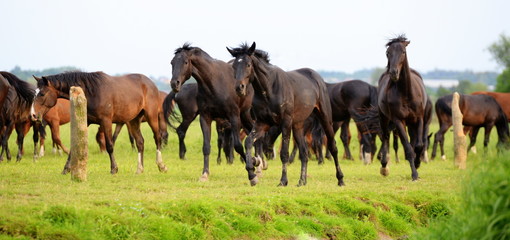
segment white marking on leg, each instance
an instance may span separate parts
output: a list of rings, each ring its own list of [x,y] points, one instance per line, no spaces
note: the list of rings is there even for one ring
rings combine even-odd
[[[166,172],[168,169],[163,162],[162,157],[161,151],[158,148],[156,155],[156,162],[158,166],[160,172]]]
[[[442,160],[446,160],[446,155],[442,155],[441,158]]]
[[[429,161],[428,153],[426,150],[424,153],[423,161],[426,163],[430,162]]]
[[[143,165],[142,164],[142,154],[140,151],[138,154],[138,166],[137,171],[136,173],[138,174],[143,173],[144,169]]]
[[[473,153],[476,154],[477,152],[476,146],[474,146],[469,150]]]
[[[366,152],[368,153],[363,153],[363,161],[365,165],[367,165],[371,163],[371,153],[370,153]]]

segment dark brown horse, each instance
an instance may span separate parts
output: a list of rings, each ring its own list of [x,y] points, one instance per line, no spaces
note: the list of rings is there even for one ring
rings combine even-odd
[[[39,117],[56,104],[58,98],[64,98],[69,99],[69,91],[71,86],[78,86],[83,89],[87,100],[87,118],[88,124],[99,124],[105,135],[107,152],[109,153],[112,174],[118,173],[118,168],[113,154],[114,148],[112,137],[112,123],[128,123],[130,133],[136,140],[138,151],[138,164],[137,173],[143,173],[143,159],[144,141],[140,129],[141,117],[144,116],[152,130],[156,146],[156,162],[160,171],[164,172],[168,169],[163,162],[161,154],[161,136],[159,132],[159,123],[158,116],[160,111],[159,91],[153,82],[147,77],[141,74],[131,74],[114,77],[101,72],[86,73],[82,72],[69,72],[60,74],[36,78],[39,92],[34,101],[34,116]],[[64,175],[69,171],[70,157],[63,170]]]
[[[494,98],[498,104],[499,104],[506,116],[510,123],[510,93],[492,92],[482,91],[479,91],[471,93],[471,95],[479,95],[481,94],[488,95]]]
[[[191,123],[195,120],[198,115],[198,103],[197,99],[198,91],[198,85],[195,83],[182,85],[181,89],[178,93],[174,92],[169,93],[165,98],[163,105],[164,118],[170,126],[171,128],[175,129],[179,139],[179,156],[181,159],[185,159],[186,149],[185,140],[186,133]],[[218,150],[217,163],[221,164],[221,150],[223,149],[227,159],[227,163],[232,164],[233,162],[233,148],[231,135],[229,131],[230,125],[227,120],[220,118],[215,118],[218,138],[217,142]],[[172,122],[180,122],[178,127],[175,127]],[[179,107],[180,116],[175,108],[175,104]]]
[[[245,155],[240,138],[241,121],[243,126],[250,132],[253,124],[250,113],[252,98],[250,94],[245,97],[238,96],[235,91],[235,81],[231,65],[223,61],[214,59],[201,49],[197,47],[193,47],[188,44],[184,44],[181,48],[176,49],[175,54],[171,62],[172,66],[171,86],[174,92],[179,92],[183,83],[192,77],[197,81],[198,91],[197,105],[200,118],[200,123],[204,139],[203,144],[204,166],[200,180],[204,181],[208,180],[209,173],[209,163],[211,132],[211,122],[217,118],[224,118],[230,123],[233,140],[235,149],[241,156],[244,162]],[[252,179],[255,174],[252,169],[247,167],[249,178]]]
[[[428,127],[425,118],[426,107],[428,99],[422,79],[419,73],[409,67],[406,48],[410,42],[402,35],[392,39],[386,44],[387,48],[386,55],[388,60],[386,70],[379,79],[378,90],[378,105],[382,132],[381,163],[381,174],[387,176],[389,172],[387,155],[389,142],[390,122],[395,125],[404,148],[406,160],[408,160],[411,168],[413,181],[418,180],[418,174],[417,169],[420,165],[420,157],[424,155],[426,138],[428,131]]]
[[[307,179],[307,166],[308,156],[303,129],[304,121],[312,114],[316,114],[327,136],[328,148],[334,158],[336,169],[336,175],[339,187],[344,185],[342,172],[338,163],[337,150],[332,126],[331,107],[326,85],[320,75],[312,69],[304,68],[287,72],[269,63],[268,53],[255,49],[256,45],[254,42],[250,47],[246,43],[235,49],[226,48],[235,59],[232,67],[237,81],[236,90],[242,97],[246,94],[249,86],[253,86],[255,93],[252,106],[256,121],[254,129],[245,140],[245,147],[247,151],[247,170],[254,170],[254,159],[250,156],[254,141],[263,137],[271,126],[278,126],[282,133],[282,147],[280,153],[282,164],[282,175],[278,186],[284,186],[288,185],[287,172],[287,167],[289,159],[289,145],[291,129],[295,140],[299,147],[299,157],[301,161],[301,172],[298,186],[306,185]],[[256,184],[258,180],[255,175],[249,175],[252,186]]]
[[[469,149],[475,145],[478,132],[481,127],[485,128],[484,148],[486,149],[489,142],[491,129],[496,126],[499,138],[498,143],[498,147],[507,147],[509,140],[509,136],[508,119],[500,106],[494,98],[488,95],[466,95],[460,94],[459,107],[463,115],[463,124],[465,127],[465,132],[471,129]],[[436,154],[437,146],[439,143],[442,159],[446,159],[444,151],[444,135],[451,126],[452,124],[452,115],[451,104],[453,98],[451,94],[438,99],[435,105],[436,112],[440,127],[439,131],[435,135],[434,143],[431,158],[435,158]]]
[[[331,104],[333,121],[336,122],[341,122],[341,124],[335,124],[334,129],[335,133],[338,129],[338,125],[342,127],[341,137],[344,147],[345,152],[344,153],[345,158],[352,159],[352,156],[349,149],[348,136],[348,127],[350,119],[352,118],[356,124],[358,131],[361,135],[361,139],[360,141],[362,154],[361,157],[366,165],[370,163],[375,153],[376,149],[374,138],[377,134],[377,131],[372,131],[372,127],[366,126],[369,121],[378,122],[378,116],[374,115],[371,119],[367,119],[365,112],[376,108],[377,104],[377,88],[361,80],[351,80],[333,84],[327,84]]]
[[[0,74],[4,79],[8,81],[8,90],[7,95],[4,100],[0,114],[0,128],[2,144],[2,150],[0,153],[0,161],[3,157],[3,152],[6,151],[6,156],[9,161],[11,157],[8,145],[8,139],[13,130],[16,129],[17,135],[17,142],[18,148],[17,161],[21,160],[23,153],[23,146],[24,138],[32,125],[34,126],[33,138],[34,142],[34,160],[38,159],[38,154],[36,150],[37,143],[39,140],[39,133],[40,123],[32,122],[30,118],[30,110],[34,97],[35,91],[35,87],[12,74],[7,72],[0,72]],[[2,92],[6,90],[3,88]]]

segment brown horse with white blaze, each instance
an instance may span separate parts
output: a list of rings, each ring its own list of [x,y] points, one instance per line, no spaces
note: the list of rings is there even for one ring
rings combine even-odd
[[[111,169],[112,174],[118,173],[118,168],[114,156],[114,147],[112,139],[112,123],[126,123],[131,134],[136,140],[138,151],[138,162],[137,173],[142,173],[144,169],[143,162],[144,140],[140,130],[141,118],[144,116],[152,130],[156,146],[156,162],[160,171],[164,172],[168,170],[163,162],[161,154],[161,136],[159,132],[159,124],[158,115],[160,111],[159,91],[153,82],[147,77],[141,74],[131,74],[120,76],[111,76],[101,72],[68,72],[60,74],[36,78],[37,82],[38,92],[35,98],[33,108],[33,117],[39,118],[50,108],[56,104],[58,98],[64,98],[69,99],[69,91],[71,86],[78,86],[83,89],[87,100],[87,118],[88,124],[99,124],[104,133],[107,151],[110,157]],[[70,159],[69,156],[62,174],[68,173],[70,169]]]

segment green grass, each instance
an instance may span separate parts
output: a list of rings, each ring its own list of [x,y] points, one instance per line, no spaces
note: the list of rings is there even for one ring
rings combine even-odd
[[[270,161],[268,169],[255,187],[250,186],[244,166],[237,158],[233,165],[216,165],[215,133],[212,138],[211,175],[208,182],[198,182],[202,167],[202,140],[200,129],[196,121],[190,128],[186,140],[188,149],[187,160],[179,160],[176,133],[170,132],[170,144],[163,151],[163,158],[170,171],[160,174],[155,163],[155,149],[150,131],[144,124],[145,148],[145,173],[136,175],[137,153],[131,149],[125,129],[120,135],[114,151],[120,172],[113,176],[109,173],[109,161],[107,153],[100,153],[97,144],[93,141],[97,126],[89,127],[89,144],[88,181],[79,183],[70,180],[70,176],[60,174],[67,157],[48,153],[36,162],[32,161],[33,148],[30,137],[25,140],[25,155],[21,162],[0,162],[0,239],[269,239],[305,239],[309,238],[332,239],[376,239],[386,236],[397,238],[410,235],[419,227],[427,227],[432,220],[452,215],[461,202],[461,184],[474,167],[485,163],[480,160],[495,156],[496,137],[494,132],[488,153],[482,154],[481,137],[478,141],[479,155],[469,154],[468,170],[462,172],[453,167],[452,133],[446,135],[448,161],[437,160],[423,165],[419,170],[421,179],[415,183],[411,181],[409,164],[390,162],[390,176],[382,177],[379,173],[380,165],[377,161],[365,167],[360,161],[340,161],[345,177],[346,187],[337,187],[333,161],[328,161],[320,167],[314,159],[310,161],[308,171],[308,185],[296,188],[299,176],[299,161],[289,166],[289,187],[277,187],[281,172],[281,162],[277,160]],[[69,147],[69,130],[67,125],[61,130],[64,144]],[[358,157],[359,145],[353,142],[351,147],[354,157]],[[344,154],[338,140],[339,155]],[[14,138],[11,138],[11,149],[14,149]],[[49,139],[46,144],[48,151],[51,143]],[[432,125],[433,132],[438,125]],[[399,157],[403,159],[402,149]]]

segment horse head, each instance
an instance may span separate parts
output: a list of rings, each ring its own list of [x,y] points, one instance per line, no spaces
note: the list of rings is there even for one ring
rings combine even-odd
[[[193,68],[192,61],[193,55],[196,51],[195,50],[196,48],[190,46],[187,42],[183,47],[177,49],[173,58],[171,61],[172,69],[172,76],[170,84],[174,92],[179,92],[182,84],[192,76]]]
[[[386,44],[387,48],[386,54],[388,61],[387,69],[387,73],[390,75],[390,79],[395,82],[398,81],[403,67],[407,61],[406,54],[406,48],[410,41],[408,41],[404,35],[399,36],[399,37],[392,39]]]
[[[51,108],[56,105],[58,96],[59,96],[59,92],[48,79],[44,76],[40,78],[35,76],[33,76],[37,82],[37,87],[33,103],[31,109],[31,116],[34,121],[42,119],[42,116]]]
[[[253,43],[248,49],[248,45],[244,44],[239,48],[232,49],[227,47],[227,49],[231,55],[235,58],[233,62],[232,66],[234,70],[234,76],[236,80],[236,86],[235,88],[238,95],[242,96],[246,96],[247,92],[247,86],[250,82],[250,80],[254,73],[252,56],[255,52],[256,44],[254,41]]]

